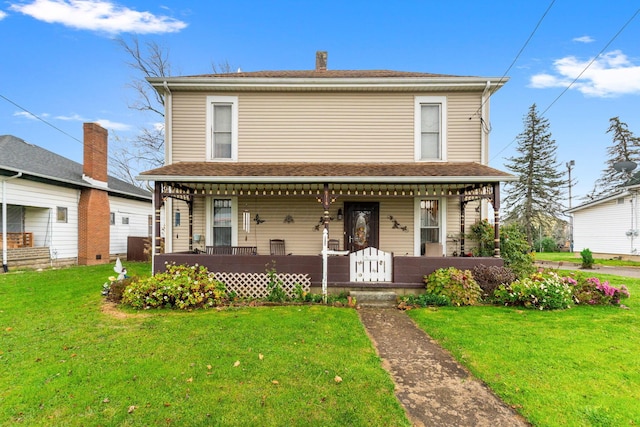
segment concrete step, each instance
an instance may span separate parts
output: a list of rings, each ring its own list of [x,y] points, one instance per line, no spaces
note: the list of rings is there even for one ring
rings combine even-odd
[[[353,290],[349,292],[350,296],[356,299],[356,304],[362,307],[382,307],[380,308],[392,307],[396,306],[397,296],[395,292],[374,290],[362,291],[357,291]]]

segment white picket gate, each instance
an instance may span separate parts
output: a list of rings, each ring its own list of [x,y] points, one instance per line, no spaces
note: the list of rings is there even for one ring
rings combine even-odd
[[[392,282],[392,253],[381,251],[373,247],[369,247],[350,254],[350,281],[355,282]]]

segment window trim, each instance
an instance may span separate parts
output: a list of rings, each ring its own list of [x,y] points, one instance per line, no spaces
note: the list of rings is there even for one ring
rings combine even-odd
[[[224,162],[233,161],[237,161],[238,155],[238,96],[207,96],[206,99],[207,110],[206,117],[206,157],[207,161]],[[214,121],[213,114],[213,108],[214,104],[231,104],[231,158],[214,158],[213,139],[213,125]]]
[[[423,162],[447,162],[447,96],[416,96],[414,100],[414,138],[415,160]],[[422,158],[421,145],[422,145],[421,124],[421,106],[425,104],[440,104],[440,158]]]
[[[421,216],[421,201],[426,200],[438,200],[439,214],[440,231],[439,235],[440,239],[439,243],[442,244],[444,254],[448,253],[447,243],[448,243],[446,223],[447,215],[447,203],[448,199],[445,197],[416,197],[414,200],[414,256],[421,256],[421,226],[420,222]]]
[[[56,222],[59,223],[68,223],[68,208],[66,207],[57,206],[56,209]],[[61,218],[61,213],[64,213],[63,218]]]

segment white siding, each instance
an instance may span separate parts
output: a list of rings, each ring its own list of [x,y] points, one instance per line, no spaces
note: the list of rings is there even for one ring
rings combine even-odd
[[[57,258],[77,258],[78,254],[77,238],[78,234],[78,209],[79,191],[62,187],[20,179],[6,181],[7,195],[7,204],[27,206],[25,213],[25,232],[34,232],[34,244],[40,246],[49,245],[53,256]],[[56,213],[57,207],[67,207],[67,223],[56,222]]]
[[[586,248],[595,253],[620,254],[631,254],[636,252],[640,246],[640,237],[634,237],[633,241],[625,234],[633,228],[632,217],[637,216],[637,206],[634,198],[626,196],[623,203],[618,203],[618,200],[605,201],[597,205],[585,208],[574,213],[573,225],[574,245],[574,251],[579,252]]]
[[[115,224],[110,226],[110,255],[119,255],[127,253],[127,243],[128,237],[149,237],[149,225],[148,227],[149,216],[153,215],[153,211],[151,201],[147,202],[132,200],[114,196],[109,196],[110,212],[115,213]],[[122,218],[129,218],[129,224],[123,224]]]

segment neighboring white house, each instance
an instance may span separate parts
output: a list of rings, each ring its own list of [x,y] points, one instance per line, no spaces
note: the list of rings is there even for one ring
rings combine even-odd
[[[594,253],[618,255],[622,256],[635,255],[640,255],[640,239],[638,221],[638,186],[628,186],[622,190],[605,197],[585,203],[567,211],[573,215],[573,229],[574,251],[579,252],[587,248]]]
[[[97,132],[100,140],[94,154],[87,155],[87,130],[85,123],[85,164],[80,164],[11,135],[0,136],[0,193],[3,215],[0,225],[0,247],[3,253],[3,267],[7,270],[7,259],[19,259],[22,252],[33,258],[47,254],[56,264],[95,263],[108,262],[114,256],[126,257],[128,237],[150,237],[152,213],[153,214],[151,193],[119,179],[106,175],[106,131],[95,124],[89,124],[89,132]],[[81,200],[87,192],[94,191],[89,207],[83,215]],[[98,249],[93,250],[91,240],[97,240]],[[82,249],[88,254],[84,257],[90,262],[82,262]],[[98,169],[97,175],[86,171]],[[82,223],[88,219],[89,223],[83,229]],[[101,196],[96,204],[95,194]],[[99,143],[104,143],[104,151]],[[95,176],[105,176],[101,180]],[[34,255],[37,249],[40,255]]]

